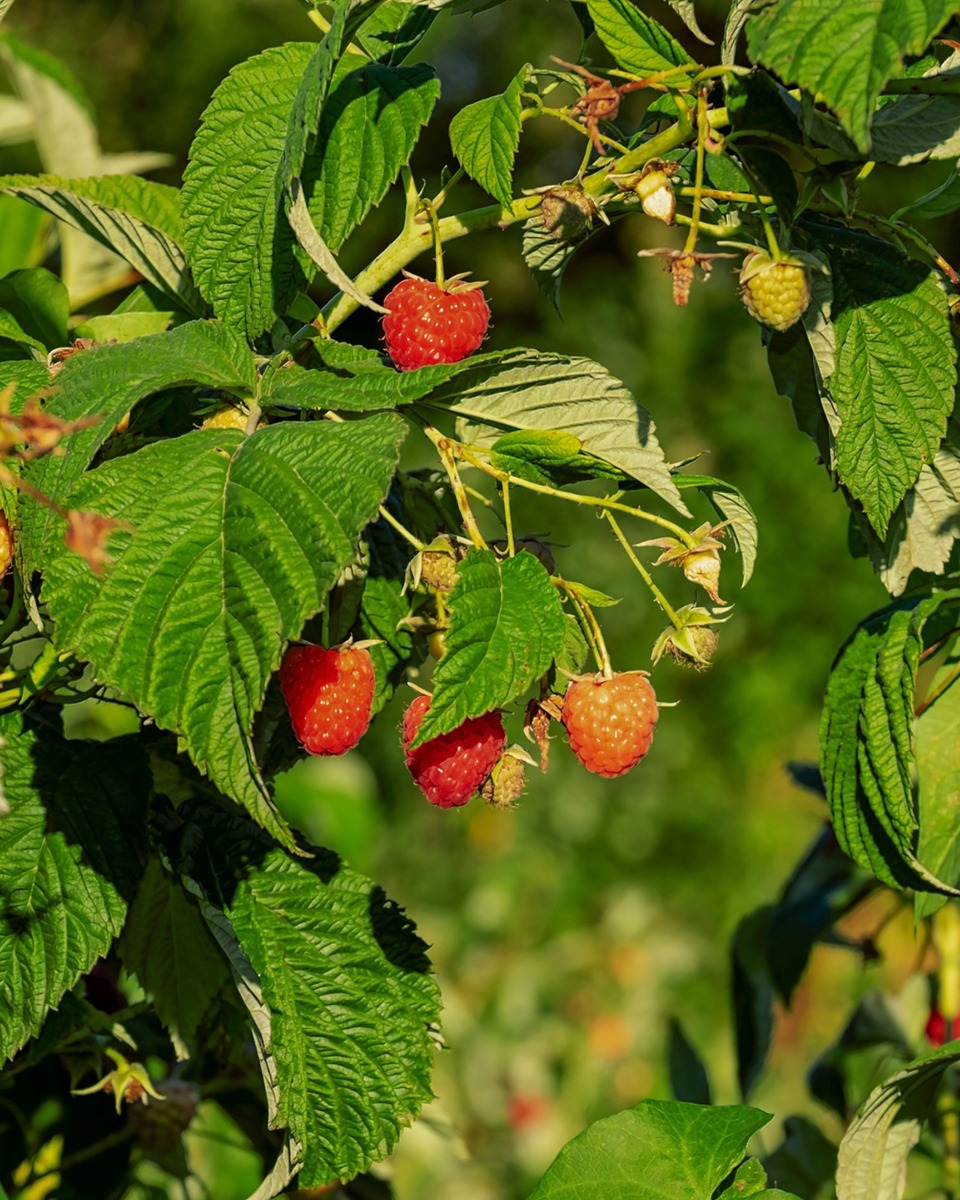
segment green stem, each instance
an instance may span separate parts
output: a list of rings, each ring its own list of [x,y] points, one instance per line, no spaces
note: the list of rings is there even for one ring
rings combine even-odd
[[[425,544],[421,541],[398,520],[393,516],[385,506],[381,505],[378,510],[380,516],[397,532],[419,552],[425,548]]]
[[[706,89],[699,89],[697,104],[697,139],[696,166],[694,186],[693,207],[688,235],[683,250],[684,255],[692,254],[695,249],[702,205],[705,147],[706,138],[709,130],[706,102]]]
[[[567,492],[548,485],[544,485],[502,472],[484,462],[472,449],[456,443],[456,453],[471,465],[498,480],[506,479],[510,484],[541,494],[574,503],[622,513],[647,521],[671,532],[690,548],[694,545],[694,540],[688,532],[673,522],[650,512],[605,498]]]
[[[690,117],[682,116],[677,122],[614,161],[601,167],[584,178],[583,187],[594,199],[618,190],[611,176],[635,173],[649,160],[666,156],[683,146],[693,132]],[[405,228],[355,279],[358,288],[368,296],[376,293],[430,245],[433,232],[422,224],[416,224],[411,228]],[[506,227],[533,215],[540,206],[541,196],[536,195],[517,199],[509,206],[494,205],[443,218],[438,223],[439,238],[445,243],[480,231]],[[322,315],[325,329],[331,333],[357,309],[358,302],[340,292],[323,309]],[[716,109],[707,114],[710,127],[725,125],[727,121],[726,109]],[[293,341],[314,334],[313,327],[307,326],[294,335]]]
[[[466,530],[475,547],[481,549],[489,549],[480,531],[470,505],[457,465],[451,442],[432,426],[424,426],[425,432],[436,448],[442,464],[447,474]]]
[[[501,488],[503,503],[504,517],[507,539],[507,551],[509,556],[513,557],[516,552],[512,519],[509,486],[509,476],[502,481]]]
[[[657,602],[675,628],[680,629],[681,623],[675,611],[666,598],[654,582],[650,573],[637,557],[634,552],[632,547],[611,512],[605,511],[603,515],[621,544],[631,562],[641,576]]]
[[[591,607],[564,579],[557,578],[558,584],[573,603],[599,672],[608,680],[613,675],[610,657],[599,624]]]

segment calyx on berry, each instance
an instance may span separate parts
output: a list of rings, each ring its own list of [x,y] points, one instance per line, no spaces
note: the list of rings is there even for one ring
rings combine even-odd
[[[406,577],[407,585],[415,589],[422,585],[435,592],[449,593],[456,583],[458,563],[462,557],[461,551],[452,538],[440,534],[413,558],[407,566]]]
[[[505,809],[516,807],[516,803],[525,790],[525,765],[535,765],[534,761],[522,747],[514,744],[506,750],[481,787],[480,794],[486,801],[495,807]]]
[[[104,1053],[115,1063],[115,1069],[107,1074],[96,1083],[86,1088],[72,1090],[71,1095],[86,1095],[101,1091],[114,1096],[116,1111],[119,1116],[123,1102],[132,1103],[139,1099],[146,1106],[149,1097],[162,1101],[166,1097],[156,1090],[144,1066],[140,1063],[131,1063],[118,1051],[112,1048],[107,1048]]]
[[[716,604],[724,604],[718,593],[720,570],[720,551],[723,547],[720,537],[729,521],[713,526],[707,521],[692,532],[692,545],[671,537],[652,539],[639,543],[638,546],[656,546],[664,551],[653,565],[667,564],[680,567],[689,581],[702,587]]]
[[[677,625],[670,624],[659,636],[654,645],[651,656],[653,662],[657,663],[664,653],[670,654],[678,664],[700,670],[708,668],[718,643],[718,635],[710,626],[724,622],[728,618],[715,616],[705,609],[694,605],[686,605],[675,611]]]

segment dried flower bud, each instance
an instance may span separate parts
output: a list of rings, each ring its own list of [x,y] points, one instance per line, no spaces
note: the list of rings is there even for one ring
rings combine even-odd
[[[578,238],[588,231],[598,210],[594,201],[581,189],[569,187],[556,187],[545,193],[541,205],[541,216],[545,228],[558,240],[564,241]]]

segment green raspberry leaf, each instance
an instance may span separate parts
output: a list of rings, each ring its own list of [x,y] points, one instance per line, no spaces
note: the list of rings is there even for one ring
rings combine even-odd
[[[958,792],[958,769],[956,748],[960,734],[960,684],[957,677],[960,664],[960,648],[954,636],[942,664],[929,685],[927,694],[932,700],[924,706],[916,725],[915,748],[917,763],[919,836],[916,855],[939,877],[955,885],[960,885],[960,827],[956,819],[956,799]],[[918,920],[930,915],[946,901],[945,897],[918,892],[915,897],[915,912]]]
[[[898,504],[917,480],[923,465],[932,462],[941,444],[955,400],[956,352],[950,329],[947,300],[935,273],[877,238],[832,226],[813,225],[831,264],[834,294],[832,318],[837,344],[833,373],[824,381],[839,413],[840,427],[837,436],[837,467],[841,482],[862,505],[873,528],[882,537]]]
[[[70,453],[61,457],[49,457],[36,461],[26,473],[32,484],[55,500],[63,500],[124,415],[148,396],[170,387],[193,384],[220,389],[239,395],[251,394],[257,384],[253,358],[243,341],[213,322],[191,322],[172,330],[119,345],[104,345],[69,357],[56,377],[56,389],[44,410],[68,422],[95,417],[94,425],[69,435]],[[40,568],[43,554],[52,537],[62,533],[62,521],[47,508],[32,502],[23,504],[20,549],[28,573]]]
[[[608,50],[622,69],[641,77],[673,67],[686,65],[694,61],[681,45],[660,25],[627,0],[587,0],[587,8],[599,36]]]
[[[98,579],[83,560],[63,548],[45,564],[44,594],[56,625],[57,643],[92,664],[97,677],[124,692],[161,727],[176,732],[196,765],[286,844],[290,835],[274,810],[252,752],[252,724],[286,644],[321,607],[326,594],[356,555],[357,539],[387,491],[406,426],[390,414],[340,425],[318,422],[278,423],[246,437],[239,430],[199,431],[150,445],[89,472],[70,496],[69,505],[128,523],[110,539],[113,566]]]
[[[59,278],[44,268],[31,268],[13,271],[0,281],[0,317],[10,332],[1,332],[0,336],[20,341],[45,363],[46,352],[66,344],[70,305],[68,293]]]
[[[0,746],[4,799],[10,810],[0,817],[0,1028],[0,1062],[4,1062],[38,1032],[47,1014],[108,949],[119,932],[141,868],[139,858],[146,835],[143,820],[151,780],[145,756],[134,738],[100,744],[65,741],[51,720],[9,712],[0,719]]]
[[[705,1106],[674,1101],[648,1100],[595,1123],[565,1145],[528,1200],[592,1200],[599,1195],[628,1197],[632,1200],[707,1200],[743,1157],[752,1134],[772,1120],[769,1114],[746,1106]]]
[[[512,180],[514,163],[521,131],[522,92],[531,66],[525,64],[502,94],[469,105],[460,111],[450,123],[450,140],[454,153],[468,174],[506,209],[513,204]]]
[[[836,1180],[837,1194],[848,1200],[897,1200],[904,1195],[908,1155],[920,1138],[924,1121],[935,1115],[936,1095],[945,1071],[960,1059],[960,1046],[954,1041],[914,1061],[873,1090],[848,1128],[840,1144]]]
[[[445,651],[434,672],[432,701],[411,746],[416,745],[454,729],[468,719],[502,707],[523,695],[549,668],[566,641],[565,621],[559,596],[542,564],[526,551],[500,562],[490,550],[471,550],[459,566],[456,584],[449,598],[450,626],[445,639]]]
[[[180,217],[180,192],[176,189],[134,176],[110,175],[104,177],[67,179],[52,175],[0,175],[0,192],[17,196],[98,242],[124,259],[148,282],[160,289],[179,307],[196,316],[206,315],[209,310],[191,279],[182,247],[183,233]]]
[[[353,229],[380,200],[410,154],[439,92],[429,67],[395,68],[369,63],[355,55],[343,59],[326,96],[313,145],[308,148],[304,124],[287,149],[289,118],[304,79],[310,78],[316,46],[306,43],[290,43],[269,49],[234,68],[214,94],[192,147],[182,189],[185,242],[197,283],[219,317],[252,339],[284,314],[298,292],[305,290],[313,270],[282,211],[286,179],[299,163],[299,185],[315,232],[334,253]],[[320,102],[320,92],[306,88],[314,102]],[[297,110],[306,124],[311,113]]]
[[[306,1188],[352,1177],[393,1150],[402,1129],[432,1095],[430,1085],[441,1002],[425,945],[405,912],[368,879],[350,869],[334,852],[311,846],[312,858],[288,856],[245,822],[190,803],[186,807],[188,822],[181,845],[215,841],[226,861],[209,864],[218,874],[209,879],[201,861],[174,864],[197,875],[186,886],[204,892],[203,914],[229,960],[254,1024],[273,1127],[284,1127],[301,1165],[298,1183]]]
[[[780,0],[749,20],[748,47],[752,60],[773,70],[786,84],[798,84],[831,108],[863,154],[870,150],[870,122],[883,85],[902,71],[905,57],[920,55],[957,8],[953,0]]]
[[[883,882],[895,887],[951,895],[960,894],[954,884],[941,878],[917,854],[918,811],[914,782],[915,744],[914,739],[915,679],[921,651],[934,637],[924,629],[929,621],[935,633],[955,625],[960,601],[960,591],[946,591],[886,608],[866,620],[854,633],[839,653],[829,680],[821,723],[821,772],[838,839],[847,854]],[[923,788],[923,763],[918,764],[921,792]]]

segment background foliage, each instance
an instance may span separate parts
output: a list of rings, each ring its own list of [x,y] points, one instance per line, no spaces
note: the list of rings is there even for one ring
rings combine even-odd
[[[506,234],[491,232],[449,247],[447,271],[470,270],[488,281],[495,322],[488,350],[522,344],[601,360],[655,411],[660,438],[675,457],[706,451],[703,470],[738,483],[757,512],[762,541],[754,578],[740,599],[709,676],[666,670],[662,698],[680,700],[682,719],[660,723],[656,752],[640,773],[609,784],[588,777],[558,754],[547,780],[534,779],[520,809],[508,822],[479,805],[440,823],[414,792],[395,752],[399,706],[392,707],[347,760],[299,765],[281,783],[279,803],[315,842],[333,845],[416,916],[444,992],[446,1051],[433,1082],[439,1098],[402,1140],[391,1164],[399,1196],[411,1200],[451,1191],[467,1200],[526,1195],[560,1147],[589,1122],[648,1096],[669,1095],[665,1046],[682,1053],[669,1021],[678,1016],[710,1067],[715,1101],[738,1099],[729,1025],[717,1000],[730,986],[726,945],[741,917],[776,894],[801,845],[817,835],[825,810],[819,798],[792,785],[783,763],[816,761],[819,712],[830,663],[842,639],[886,597],[867,562],[850,562],[846,512],[771,381],[755,327],[734,301],[734,279],[722,264],[678,311],[656,261],[636,258],[642,223],[626,221],[600,233],[574,260],[566,275],[562,319],[540,296]],[[144,0],[139,4],[32,0],[15,8],[8,22],[17,35],[65,59],[91,97],[103,147],[112,154],[160,153],[170,157],[151,177],[178,183],[198,115],[229,67],[271,44],[310,36],[306,18],[284,4]],[[902,915],[882,934],[883,957],[863,969],[839,948],[821,947],[777,1032],[772,1068],[751,1099],[772,1112],[810,1112],[835,1135],[839,1128],[806,1098],[802,1073],[840,1034],[848,997],[903,980],[913,963],[909,914]],[[429,39],[443,43],[440,109],[415,152],[414,165],[444,159],[444,114],[508,85],[518,62],[542,57],[543,3],[513,0],[470,18],[440,18]],[[558,516],[525,500],[523,524],[571,548],[579,577],[602,580],[617,595],[621,559],[588,515]],[[608,613],[609,643],[618,663],[643,667],[660,626],[655,614],[624,603]],[[573,172],[579,152],[552,124],[534,125],[521,184],[529,186]],[[245,1195],[256,1182],[212,1137],[194,1143],[219,1198]],[[575,60],[582,35],[568,5],[549,4],[553,54]],[[36,172],[42,165],[28,144],[3,147],[4,172]],[[108,733],[102,712],[72,712],[70,736]],[[900,185],[880,167],[866,186],[892,211]],[[375,347],[379,332],[372,314],[359,313],[343,335]],[[919,1036],[927,1000],[920,992],[904,997],[908,1026]],[[725,5],[700,3],[703,30],[718,39]],[[916,166],[909,190],[915,195],[939,180],[943,168]],[[370,257],[366,235],[339,255],[348,272]],[[885,913],[862,913],[852,938],[867,934]],[[399,215],[389,199],[374,219],[385,232]],[[682,36],[682,26],[664,5],[663,23]],[[5,220],[29,219],[3,199]],[[938,243],[949,257],[952,235],[947,228]]]

